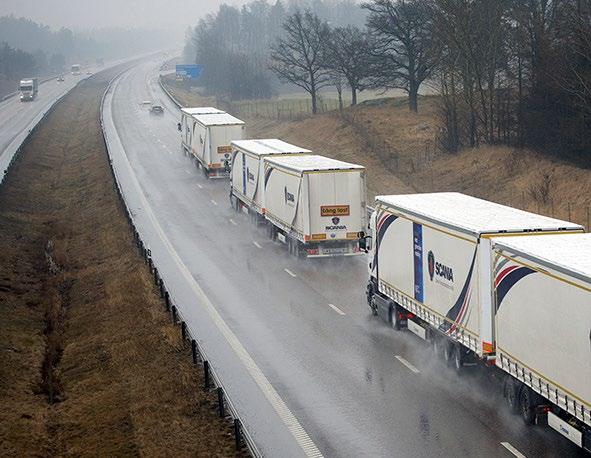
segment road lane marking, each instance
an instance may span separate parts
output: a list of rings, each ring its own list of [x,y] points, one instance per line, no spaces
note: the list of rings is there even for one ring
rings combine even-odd
[[[203,189],[203,186],[197,183],[198,184],[196,184],[199,189]]]
[[[239,225],[234,221],[234,220],[230,218],[229,220],[231,223],[232,224],[235,226]]]
[[[254,241],[253,242],[253,243],[257,248],[262,249],[262,247],[258,242]]]
[[[329,303],[328,306],[331,308],[341,316],[346,315],[346,313],[341,310],[341,309],[334,305]]]
[[[123,167],[127,170],[133,186],[139,197],[141,205],[145,211],[146,216],[151,223],[158,237],[178,268],[181,274],[228,343],[262,392],[304,453],[307,457],[322,458],[322,454],[285,402],[232,330],[224,320],[209,298],[195,279],[187,266],[183,261],[160,224],[146,197],[124,149],[120,137],[116,135],[116,141],[122,152]],[[111,114],[111,122],[116,133],[118,133]],[[102,111],[104,106],[100,106]],[[113,151],[109,151],[110,156]]]
[[[190,175],[191,173],[191,172],[187,170],[183,170],[186,171],[184,172]]]
[[[414,373],[417,374],[421,372],[417,369],[417,368],[404,358],[402,356],[396,355],[395,354],[395,358],[399,361],[410,370]]]
[[[290,269],[285,268],[284,271],[294,278],[298,277],[297,276],[296,274],[289,270]]]
[[[216,206],[218,205],[216,201],[212,199],[210,200],[213,205]]]
[[[520,452],[508,442],[501,442],[501,445],[504,447],[517,458],[526,458],[525,455]]]

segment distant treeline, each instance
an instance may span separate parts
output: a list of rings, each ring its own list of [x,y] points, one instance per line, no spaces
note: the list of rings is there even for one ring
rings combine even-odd
[[[216,14],[212,14],[201,20],[194,29],[188,31],[184,53],[185,59],[192,62],[196,61],[204,66],[204,72],[199,82],[212,94],[225,95],[235,99],[268,98],[277,92],[278,81],[269,67],[271,46],[282,32],[282,25],[289,15],[301,9],[310,9],[315,14],[334,25],[355,24],[361,27],[365,22],[366,14],[354,0],[278,0],[272,4],[264,0],[255,0],[239,9],[228,5],[222,5]]]
[[[277,80],[299,86],[310,93],[314,108],[319,88],[334,86],[340,95],[344,85],[351,91],[354,103],[356,92],[369,88],[397,88],[408,92],[410,110],[419,110],[419,90],[427,83],[439,93],[441,125],[438,141],[443,149],[455,151],[463,147],[497,143],[574,153],[591,157],[591,0],[369,0],[361,4],[352,1],[324,0],[268,3],[264,0],[257,0],[239,9],[222,5],[218,13],[201,21],[188,37],[185,53],[206,68],[201,82],[209,92],[235,98],[268,97],[274,93]]]

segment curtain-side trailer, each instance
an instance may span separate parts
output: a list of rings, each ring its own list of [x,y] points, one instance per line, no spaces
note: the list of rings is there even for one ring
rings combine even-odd
[[[310,150],[290,144],[278,139],[256,139],[254,140],[246,140],[232,141],[231,190],[230,198],[232,207],[238,211],[242,210],[257,218],[257,221],[264,221],[265,206],[264,197],[264,166],[263,159],[268,156],[306,154],[311,154]]]
[[[365,236],[366,222],[366,188],[364,167],[316,155],[295,155],[293,156],[268,156],[264,158],[264,184],[265,218],[270,224],[270,234],[287,244],[291,253],[298,256],[313,257],[348,256],[360,254],[359,239]]]
[[[467,362],[480,358],[494,358],[495,349],[494,338],[491,263],[491,236],[512,234],[535,234],[541,238],[549,234],[584,231],[582,226],[527,212],[458,193],[432,193],[376,197],[376,209],[371,219],[373,242],[369,264],[370,278],[367,288],[368,303],[374,312],[390,322],[397,329],[404,326],[421,337],[431,341],[445,360],[459,369]]]
[[[184,152],[190,153],[191,149],[192,141],[195,129],[195,125],[196,121],[193,117],[197,115],[210,114],[220,114],[225,112],[214,107],[187,107],[181,109],[181,119],[177,126],[178,129],[181,134],[181,146]]]
[[[547,416],[547,424],[579,446],[591,452],[591,233],[570,235],[503,237],[493,239],[493,263],[496,354],[495,365],[508,375],[504,380],[504,395],[511,410],[519,413],[529,425]]]
[[[218,178],[229,177],[231,154],[231,141],[243,139],[245,126],[244,122],[226,113],[208,113],[204,114],[196,114],[192,115],[192,124],[190,143],[188,151],[195,157],[200,164],[206,176],[210,178]]]

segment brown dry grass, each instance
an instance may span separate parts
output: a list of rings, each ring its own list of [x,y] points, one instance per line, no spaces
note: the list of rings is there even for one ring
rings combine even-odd
[[[456,154],[443,153],[438,150],[435,139],[438,127],[436,97],[429,96],[420,98],[418,114],[408,112],[405,99],[388,99],[347,109],[343,118],[337,113],[322,114],[292,121],[256,117],[246,118],[249,138],[281,138],[327,156],[364,165],[368,171],[368,190],[371,200],[375,195],[416,192],[457,191],[527,210],[577,222],[589,228],[591,221],[591,171],[564,160],[527,150],[516,150],[503,146],[484,146],[472,149],[467,148]],[[194,92],[190,94],[177,87],[175,95],[186,104],[196,106],[213,103],[211,99],[204,99]],[[550,184],[548,195],[542,198],[545,184]]]
[[[189,348],[181,342],[179,329],[170,325],[148,271],[137,251],[113,186],[98,122],[98,106],[107,80],[99,75],[66,98],[36,133],[0,191],[0,411],[0,448],[2,456],[237,456],[229,423],[217,417],[215,399],[203,392],[201,374],[191,365]]]

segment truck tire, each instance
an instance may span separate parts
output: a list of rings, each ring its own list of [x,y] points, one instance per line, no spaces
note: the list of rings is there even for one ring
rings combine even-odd
[[[519,384],[515,382],[513,378],[508,375],[505,379],[503,386],[503,395],[505,399],[508,408],[511,413],[516,414],[519,412],[519,406],[518,391]]]
[[[442,352],[443,359],[446,364],[446,365],[451,366],[453,361],[453,344],[446,339],[443,339]]]
[[[443,345],[445,344],[445,340],[435,335],[432,338],[432,347],[433,351],[437,358],[438,357],[442,357],[443,355]]]
[[[536,421],[536,407],[533,394],[530,388],[524,385],[519,392],[519,412],[525,424],[530,425],[534,425]]]
[[[398,308],[396,304],[392,304],[390,307],[389,312],[389,320],[394,330],[399,331],[401,328],[400,320],[399,317]]]

